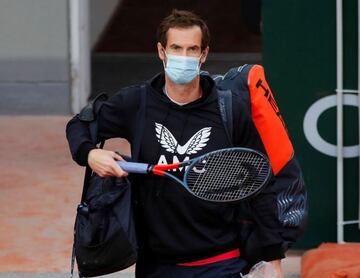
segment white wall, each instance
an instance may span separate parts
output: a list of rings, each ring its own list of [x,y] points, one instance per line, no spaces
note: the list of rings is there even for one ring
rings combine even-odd
[[[44,59],[49,58],[64,59],[67,54],[67,0],[32,0],[28,1],[20,0],[1,0],[0,3],[0,59],[9,58],[19,59],[24,58],[40,58]]]
[[[68,48],[67,21],[67,0],[0,0],[0,81],[37,81],[62,82],[68,80],[67,65]]]
[[[69,42],[68,35],[68,0],[0,0],[0,82],[64,82],[68,80],[68,46]],[[90,0],[90,34],[91,46],[94,46],[97,40],[106,26],[116,8],[121,2],[121,0]]]
[[[49,114],[58,113],[68,113],[70,109],[69,76],[69,37],[68,33],[69,21],[68,0],[0,0],[0,99],[9,106],[7,111],[0,107],[0,114],[9,111],[20,114],[33,112]],[[121,0],[87,0],[90,4],[90,38],[93,47],[111,17],[116,7],[120,4]],[[40,100],[44,105],[45,109],[39,109]]]

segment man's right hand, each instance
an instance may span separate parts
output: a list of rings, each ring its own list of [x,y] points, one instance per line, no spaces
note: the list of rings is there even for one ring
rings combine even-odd
[[[89,152],[88,157],[88,164],[92,170],[96,173],[101,177],[114,176],[120,177],[124,177],[128,175],[128,173],[122,170],[119,166],[116,161],[123,160],[123,158],[115,152],[101,149],[94,149]]]

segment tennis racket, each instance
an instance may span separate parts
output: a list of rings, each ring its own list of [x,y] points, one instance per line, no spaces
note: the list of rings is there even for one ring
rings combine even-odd
[[[155,165],[123,161],[118,161],[119,166],[125,171],[130,173],[147,174],[151,174],[168,177],[177,182],[187,189],[193,195],[201,199],[213,202],[235,202],[243,200],[258,193],[266,184],[270,178],[272,173],[270,163],[265,155],[255,150],[244,148],[228,148],[214,151],[208,153],[190,160],[179,163],[160,165]],[[187,166],[182,180],[171,174],[169,170],[176,169]]]

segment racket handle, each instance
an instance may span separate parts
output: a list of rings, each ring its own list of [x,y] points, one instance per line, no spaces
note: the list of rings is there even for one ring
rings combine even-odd
[[[148,172],[149,164],[143,163],[139,163],[123,161],[118,161],[118,165],[125,171],[130,173],[134,173],[147,174]]]

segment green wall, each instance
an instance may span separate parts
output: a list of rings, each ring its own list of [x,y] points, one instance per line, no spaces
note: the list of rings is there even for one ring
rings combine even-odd
[[[291,0],[281,1],[269,0],[263,2],[263,62],[269,83],[276,97],[295,147],[296,153],[303,170],[308,190],[309,210],[309,217],[307,230],[304,236],[297,244],[296,248],[308,248],[316,246],[322,242],[336,242],[336,158],[323,154],[310,145],[304,135],[303,126],[304,115],[309,107],[316,101],[326,96],[335,94],[336,82],[336,0],[300,1]],[[346,0],[344,4],[344,88],[353,89],[357,87],[357,0]],[[345,220],[354,220],[358,218],[358,157],[345,159]],[[318,128],[320,134],[328,143],[336,144],[336,109],[334,107],[327,110],[319,117]],[[345,145],[356,145],[358,141],[358,121],[357,108],[353,106],[344,106]],[[356,224],[345,227],[345,241],[360,241],[360,232]]]

